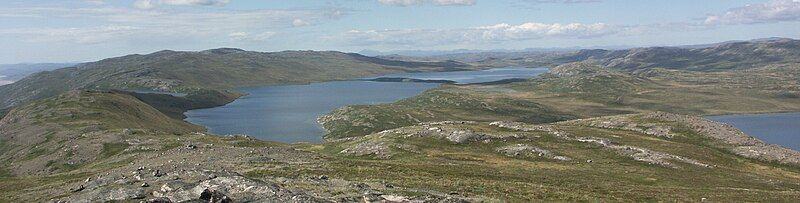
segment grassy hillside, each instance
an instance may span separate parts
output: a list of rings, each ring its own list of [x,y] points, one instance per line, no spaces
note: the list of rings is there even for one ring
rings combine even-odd
[[[34,100],[49,97],[74,89],[93,89],[156,90],[176,92],[189,92],[201,89],[225,89],[244,86],[306,83],[311,82],[350,79],[395,72],[432,71],[443,71],[458,70],[471,67],[465,64],[451,61],[439,62],[405,62],[373,58],[355,54],[337,52],[291,51],[270,53],[252,52],[236,49],[216,49],[198,52],[161,51],[145,55],[131,55],[82,64],[73,67],[38,73],[12,84],[0,87],[0,108],[6,108]]]
[[[335,52],[293,52],[261,53],[230,49],[189,52],[164,51],[146,55],[132,55],[36,74],[12,85],[0,86],[3,106],[14,106],[0,122],[0,202],[184,202],[229,199],[244,202],[472,202],[578,201],[791,202],[800,198],[800,152],[765,143],[729,126],[694,115],[800,111],[800,69],[792,55],[797,48],[790,39],[759,42],[730,43],[700,48],[653,48],[610,52],[602,50],[585,51],[581,57],[560,59],[587,61],[561,65],[538,78],[467,85],[446,85],[394,103],[343,107],[319,119],[329,132],[323,144],[284,144],[258,140],[245,136],[216,136],[181,120],[185,110],[226,104],[242,95],[221,89],[250,85],[298,83],[342,79],[399,71],[453,70],[468,66],[455,62],[403,62]],[[184,97],[101,89],[148,89],[189,93]],[[534,62],[523,57],[491,62]]]
[[[654,113],[583,120],[545,125],[531,125],[515,123],[453,122],[424,123],[334,142],[311,149],[339,158],[325,167],[304,169],[298,172],[295,168],[266,169],[250,173],[254,176],[301,176],[305,174],[327,174],[332,177],[362,180],[384,180],[397,188],[421,188],[466,196],[514,202],[535,200],[556,201],[680,201],[697,202],[704,199],[714,201],[754,201],[783,202],[798,198],[799,193],[791,189],[800,187],[799,171],[796,165],[781,165],[738,156],[735,151],[739,145],[708,136],[705,132],[724,131],[724,125],[670,114]],[[776,153],[776,157],[790,156],[798,162],[799,152]],[[651,129],[669,129],[662,135]],[[612,123],[612,126],[594,125],[597,123]]]
[[[721,72],[703,72],[657,69],[632,74],[586,63],[575,63],[559,66],[539,78],[502,84],[449,85],[391,104],[351,106],[336,110],[319,119],[328,131],[327,138],[339,138],[363,135],[422,122],[448,120],[471,120],[476,121],[511,120],[532,123],[545,123],[570,119],[653,111],[662,111],[694,115],[796,111],[800,110],[800,83],[797,79],[800,74],[800,69],[795,65],[778,65],[748,70]]]
[[[147,131],[159,132],[167,134],[181,134],[206,131],[203,127],[190,124],[180,120],[171,118],[145,103],[126,93],[114,92],[72,91],[53,98],[41,100],[12,110],[0,122],[0,160],[3,160],[3,167],[17,174],[46,174],[69,171],[83,164],[91,162],[114,148],[125,144],[125,140],[120,138],[124,135]]]
[[[448,202],[549,201],[752,201],[785,202],[800,198],[800,153],[770,145],[749,137],[731,127],[699,118],[665,113],[650,113],[567,121],[544,125],[507,122],[450,121],[431,123],[420,123],[359,137],[320,144],[303,144],[289,145],[255,140],[247,137],[223,137],[194,132],[196,127],[166,116],[128,93],[72,91],[57,97],[39,101],[16,109],[0,122],[3,164],[0,168],[0,202],[92,201],[147,201],[165,198],[176,202],[202,199],[211,195],[242,201],[291,202],[418,201]]]

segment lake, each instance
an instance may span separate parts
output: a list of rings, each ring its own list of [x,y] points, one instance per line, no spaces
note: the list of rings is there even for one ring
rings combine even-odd
[[[708,119],[732,125],[749,135],[760,139],[768,143],[780,145],[795,150],[800,150],[800,112],[794,113],[783,113],[761,114],[730,115],[718,116],[710,116]]]
[[[207,127],[211,133],[222,135],[242,134],[252,136],[262,140],[276,141],[288,143],[303,142],[319,143],[323,141],[324,130],[317,122],[317,118],[338,108],[350,105],[388,103],[417,95],[425,91],[439,86],[440,84],[428,83],[356,81],[336,81],[301,85],[267,86],[238,89],[249,94],[227,105],[214,108],[193,110],[186,113],[187,121]],[[392,74],[380,77],[400,77],[427,80],[450,80],[460,84],[490,82],[500,80],[518,78],[529,78],[547,72],[547,68],[498,68],[480,71],[470,71]]]
[[[4,79],[8,76],[2,75],[0,75],[0,86],[13,83],[14,81]]]

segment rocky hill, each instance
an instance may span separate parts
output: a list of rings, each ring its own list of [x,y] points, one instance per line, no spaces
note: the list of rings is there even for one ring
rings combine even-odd
[[[161,51],[144,55],[131,55],[76,65],[75,67],[66,68],[34,74],[10,85],[0,86],[0,109],[6,108],[34,100],[53,96],[73,89],[113,89],[136,90],[155,90],[173,92],[189,92],[199,89],[225,89],[244,86],[280,84],[293,84],[323,81],[350,79],[395,72],[430,71],[441,71],[458,70],[472,67],[462,63],[452,61],[438,62],[405,62],[368,57],[356,54],[329,51],[325,52],[309,51],[289,51],[268,53],[246,51],[238,49],[215,49],[197,52]]]
[[[706,71],[713,71],[737,69],[751,69],[775,64],[796,63],[800,62],[800,40],[786,39],[781,38],[768,40],[725,43],[707,47],[692,48],[688,47],[658,47],[638,48],[623,50],[583,50],[552,59],[559,62],[571,62],[586,61],[595,62],[613,68],[629,71],[657,68]]]

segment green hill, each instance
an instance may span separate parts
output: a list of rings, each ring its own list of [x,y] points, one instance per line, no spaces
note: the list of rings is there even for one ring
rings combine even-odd
[[[92,162],[106,154],[113,153],[112,147],[126,145],[125,137],[138,132],[158,132],[168,134],[183,134],[206,131],[203,127],[194,125],[169,117],[142,101],[127,93],[117,92],[83,91],[71,91],[55,97],[37,101],[14,109],[0,121],[0,158],[4,164],[3,168],[7,168],[15,174],[48,174],[56,172],[64,172]]]
[[[155,90],[173,92],[189,92],[201,89],[227,89],[236,87],[260,85],[295,84],[322,81],[350,79],[395,72],[434,71],[446,71],[459,70],[472,67],[465,64],[452,61],[438,62],[409,62],[388,60],[363,56],[356,54],[328,51],[324,52],[310,51],[289,51],[268,53],[247,51],[236,49],[216,49],[198,52],[162,51],[144,55],[131,55],[81,64],[75,67],[59,69],[35,74],[9,85],[0,86],[0,109],[6,108],[34,100],[53,96],[73,89],[112,89],[135,90]]]
[[[686,48],[654,48],[620,51],[592,51],[574,59],[582,62],[562,64],[541,77],[465,85],[448,84],[391,104],[346,106],[318,119],[329,132],[323,144],[284,144],[258,140],[245,136],[219,136],[205,133],[203,128],[182,121],[185,110],[225,105],[242,95],[225,89],[251,85],[285,84],[344,79],[391,72],[446,70],[474,67],[455,62],[407,62],[379,59],[337,52],[249,52],[236,49],[218,49],[199,52],[162,51],[146,55],[129,55],[33,75],[15,84],[0,87],[2,107],[14,106],[0,121],[0,202],[187,202],[222,199],[244,202],[420,202],[631,201],[733,202],[740,201],[789,202],[800,198],[800,152],[764,143],[728,125],[709,121],[697,115],[800,111],[800,69],[795,58],[786,58],[797,50],[788,39]],[[154,90],[189,93],[182,97],[122,90]],[[768,54],[771,58],[759,58],[757,53]],[[696,61],[705,53],[708,60]]]

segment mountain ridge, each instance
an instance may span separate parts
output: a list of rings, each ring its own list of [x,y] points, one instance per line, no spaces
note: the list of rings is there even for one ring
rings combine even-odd
[[[73,89],[87,89],[156,90],[174,92],[189,92],[201,89],[228,89],[245,86],[263,85],[296,84],[323,81],[352,79],[389,73],[425,71],[450,71],[476,68],[466,64],[454,61],[432,62],[410,62],[373,58],[357,54],[332,51],[305,51],[255,52],[229,48],[221,48],[202,51],[192,52],[165,50],[143,55],[134,54],[79,64],[72,67],[58,69],[34,74],[12,84],[0,86],[0,109],[7,108],[30,101],[50,97]]]

